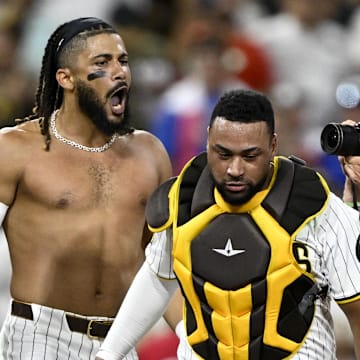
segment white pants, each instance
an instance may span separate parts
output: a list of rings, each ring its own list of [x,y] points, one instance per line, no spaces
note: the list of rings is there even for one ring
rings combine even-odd
[[[70,330],[66,318],[66,312],[36,304],[31,304],[33,316],[33,320],[29,320],[18,316],[11,315],[10,308],[0,333],[0,360],[64,360],[90,360],[95,359],[95,356],[103,340],[90,338],[85,334]],[[137,360],[138,358],[135,349],[127,355],[126,360]],[[113,320],[108,318],[88,317],[81,316],[82,318],[96,320]],[[70,315],[80,316],[75,314]]]

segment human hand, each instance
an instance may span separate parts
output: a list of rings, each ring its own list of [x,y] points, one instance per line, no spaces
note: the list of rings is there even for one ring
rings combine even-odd
[[[339,160],[344,173],[356,186],[360,186],[360,156],[346,156],[348,157],[339,156]]]
[[[343,171],[346,176],[346,179],[344,187],[343,200],[346,202],[351,202],[353,199],[353,191],[355,190],[357,194],[360,194],[360,154],[355,156],[338,156],[339,162]],[[345,120],[341,124],[355,126],[356,122],[352,120]]]
[[[359,155],[351,156],[338,156],[339,161],[344,173],[354,184],[359,185],[360,185],[360,153]],[[346,120],[341,123],[344,125],[349,125],[353,126],[357,123],[356,122],[352,120]]]

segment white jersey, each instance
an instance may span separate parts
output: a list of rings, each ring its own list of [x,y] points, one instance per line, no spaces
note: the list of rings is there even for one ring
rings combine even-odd
[[[313,219],[296,235],[295,240],[296,245],[294,255],[299,263],[310,268],[316,282],[322,287],[328,287],[327,297],[316,299],[315,316],[309,332],[303,345],[291,359],[302,360],[322,359],[331,360],[336,359],[336,348],[332,317],[330,311],[331,298],[340,303],[350,302],[360,297],[360,255],[356,248],[360,248],[359,240],[360,228],[359,213],[344,203],[335,194],[330,194],[328,205],[322,213]],[[174,279],[172,252],[172,242],[171,229],[155,234],[146,251],[147,261],[153,270],[161,278]],[[178,351],[178,359],[189,360],[198,358],[186,343],[181,341]]]

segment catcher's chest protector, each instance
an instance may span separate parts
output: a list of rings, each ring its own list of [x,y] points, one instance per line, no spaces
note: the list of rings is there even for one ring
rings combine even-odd
[[[185,298],[185,318],[188,340],[194,351],[203,359],[271,360],[288,358],[297,351],[305,339],[314,315],[314,301],[319,291],[308,270],[297,263],[293,251],[295,233],[324,208],[328,195],[328,188],[322,179],[313,170],[284,158],[275,158],[274,175],[269,188],[257,194],[247,203],[240,206],[231,206],[224,201],[214,187],[206,162],[206,154],[202,154],[189,162],[177,179],[170,180],[154,195],[152,212],[148,220],[153,229],[162,229],[172,223],[174,268]],[[162,215],[157,217],[153,211],[162,209]]]

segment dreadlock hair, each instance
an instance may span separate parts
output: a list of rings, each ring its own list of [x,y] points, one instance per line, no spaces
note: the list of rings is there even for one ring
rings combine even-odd
[[[45,139],[45,150],[49,152],[51,140],[49,129],[49,125],[51,114],[61,106],[63,99],[63,90],[59,85],[56,78],[56,71],[61,67],[71,66],[74,55],[81,47],[81,46],[86,39],[92,36],[103,33],[117,33],[117,31],[108,24],[98,18],[81,18],[70,21],[59,26],[51,35],[46,46],[42,60],[42,65],[39,78],[38,85],[35,95],[35,103],[30,116],[17,120],[18,123],[28,121],[36,118],[40,118],[40,125],[41,133]]]

